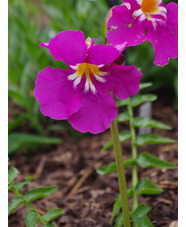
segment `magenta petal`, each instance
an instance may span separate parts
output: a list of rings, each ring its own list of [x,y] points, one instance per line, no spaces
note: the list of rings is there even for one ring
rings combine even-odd
[[[105,92],[101,91],[97,91],[96,95],[89,93],[84,93],[84,98],[83,96],[84,101],[82,106],[81,107],[78,112],[74,113],[69,119],[70,124],[77,130],[84,133],[86,132],[90,132],[94,134],[100,133],[104,131],[110,126],[111,122],[111,121],[115,119],[117,115],[117,109],[116,104],[112,96],[109,94]]]
[[[41,43],[40,46],[47,47],[50,51],[50,53],[56,60],[63,61],[68,65],[76,65],[76,64],[84,62],[87,50],[87,46],[85,43],[85,37],[82,31],[75,31],[69,30],[67,31],[63,31],[57,34],[55,37],[50,40],[49,44],[45,43]]]
[[[69,70],[53,69],[49,67],[47,67],[41,71],[38,75],[36,80],[35,85],[34,95],[40,104],[40,109],[43,115],[48,116],[52,118],[58,120],[67,119],[71,116],[70,115],[78,111],[82,103],[80,98],[77,92],[73,87],[73,85],[72,81],[67,81],[67,77],[69,74]]]
[[[170,3],[166,6],[167,10],[167,22],[164,24],[158,24],[156,30],[151,30],[151,31],[147,33],[147,37],[146,40],[151,42],[154,48],[155,56],[154,64],[157,65],[162,66],[169,63],[169,58],[177,58],[178,56],[178,5],[175,3]]]
[[[138,93],[139,91],[139,86],[140,80],[142,76],[142,73],[137,70],[134,65],[130,66],[118,65],[113,64],[112,66],[108,67],[108,69],[106,69],[108,73],[106,80],[106,81],[103,85],[105,90],[110,91],[112,91],[114,96],[119,99],[126,99]]]
[[[87,60],[90,64],[101,65],[108,65],[108,64],[113,62],[120,54],[116,48],[109,46],[97,44],[97,45],[90,47],[88,54],[88,58]]]
[[[116,47],[119,51],[123,51],[126,47],[131,46],[137,45],[143,42],[145,37],[144,38],[143,27],[138,20],[134,20],[131,10],[130,10],[124,5],[120,5],[122,6],[117,6],[112,9],[112,15],[108,22],[107,29],[108,27],[108,34],[107,32],[108,41],[108,45],[112,45]]]

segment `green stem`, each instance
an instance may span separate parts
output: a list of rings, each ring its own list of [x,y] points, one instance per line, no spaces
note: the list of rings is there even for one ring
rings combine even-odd
[[[132,152],[132,159],[136,160],[137,156],[137,149],[135,143],[136,136],[135,129],[133,125],[133,110],[130,104],[130,97],[128,100],[128,104],[127,106],[130,119],[129,120],[130,124],[131,138],[132,142],[131,140]],[[134,164],[132,170],[132,188],[134,189],[138,182],[138,173],[137,164]],[[138,206],[138,196],[137,194],[133,192],[133,212]],[[133,222],[133,227],[137,227],[138,226],[134,223]]]
[[[44,225],[48,224],[44,219],[37,211],[33,206],[26,201],[23,195],[23,194],[18,191],[17,190],[14,186],[15,185],[11,184],[11,189],[17,196],[22,198],[26,207],[30,210],[35,210],[33,211],[37,212],[39,221]]]
[[[130,218],[129,207],[128,202],[127,187],[125,175],[125,170],[123,165],[122,156],[121,147],[119,139],[119,135],[118,131],[117,122],[116,120],[113,120],[110,127],[112,136],[114,150],[115,152],[115,156],[117,169],[119,185],[121,199],[122,209],[123,219],[124,223],[124,227],[131,227]]]

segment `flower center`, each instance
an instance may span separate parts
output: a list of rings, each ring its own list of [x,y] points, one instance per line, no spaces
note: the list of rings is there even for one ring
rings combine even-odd
[[[70,80],[73,80],[75,89],[80,82],[84,74],[86,76],[85,89],[85,91],[89,91],[89,88],[94,94],[96,93],[96,89],[92,81],[93,78],[101,82],[105,82],[105,78],[102,77],[105,75],[105,72],[100,71],[99,67],[97,65],[86,63],[82,63],[76,66],[70,66],[77,71],[75,73],[68,76],[69,81]]]
[[[88,81],[89,79],[90,81],[90,74],[91,74],[95,75],[99,73],[100,71],[97,65],[95,65],[87,63],[83,63],[79,65],[77,69],[77,73],[80,77],[81,76],[85,74]]]
[[[158,9],[158,4],[157,0],[143,0],[141,5],[141,9],[144,13],[144,14],[148,13],[152,14],[156,12]]]
[[[160,5],[162,2],[162,0],[142,0],[141,4],[141,8],[133,12],[133,17],[135,18],[139,17],[139,20],[142,21],[146,19],[151,21],[155,29],[156,29],[157,23],[162,22],[166,22],[167,15],[167,11],[165,7]]]

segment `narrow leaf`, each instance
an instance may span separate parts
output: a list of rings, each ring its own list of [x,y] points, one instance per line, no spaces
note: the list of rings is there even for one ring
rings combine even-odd
[[[53,225],[51,224],[47,224],[42,227],[53,227]]]
[[[141,204],[132,214],[132,216],[131,214],[133,220],[136,224],[139,227],[153,227],[153,226],[150,220],[147,216],[147,214],[151,209],[151,207],[147,205]]]
[[[117,172],[116,164],[115,162],[110,164],[109,164],[101,167],[97,169],[96,170],[98,174],[102,175],[106,175],[110,173]],[[126,168],[134,164],[135,164],[135,160],[134,160],[131,158],[128,159],[123,162],[125,168]]]
[[[112,222],[119,211],[121,207],[121,198],[120,193],[116,198],[113,208],[112,213],[110,221],[111,219],[111,223]]]
[[[121,213],[117,216],[116,221],[114,227],[123,227],[123,214]]]
[[[16,177],[19,172],[15,167],[11,167],[13,168],[9,169],[8,174],[8,182],[11,183]]]
[[[25,215],[25,219],[26,227],[35,227],[36,223],[37,223],[38,215],[36,211],[32,210],[30,211],[28,211]]]
[[[30,202],[37,199],[44,197],[50,196],[57,188],[56,186],[51,186],[49,187],[42,187],[34,189],[30,191],[25,194],[25,198],[27,202]]]
[[[167,169],[172,168],[176,168],[176,165],[172,164],[173,163],[166,162],[154,156],[153,156],[146,152],[139,154],[137,158],[137,163],[143,168],[149,167],[162,168]]]
[[[48,222],[49,222],[54,219],[58,217],[59,216],[63,215],[64,214],[64,210],[63,210],[59,208],[56,208],[48,210],[46,214],[44,215],[43,216],[44,219]]]
[[[8,215],[9,215],[17,208],[23,203],[23,199],[20,197],[14,197],[8,204]]]
[[[177,142],[175,140],[160,136],[160,135],[151,134],[145,133],[147,134],[142,134],[136,137],[135,145],[140,145],[155,144],[160,144],[173,143]]]
[[[146,127],[153,128],[163,129],[170,130],[171,128],[171,127],[167,125],[152,119],[140,117],[136,117],[135,119],[134,117],[133,125],[134,127],[143,128],[148,128]]]
[[[28,105],[27,104],[26,100],[24,96],[21,92],[19,88],[14,86],[10,85],[8,89],[8,96],[16,102],[14,103],[16,103],[24,108]]]
[[[144,179],[139,181],[134,190],[135,193],[139,195],[142,194],[161,194],[164,190],[155,185],[146,178]]]
[[[22,115],[16,118],[10,122],[8,122],[8,131],[11,131],[20,125],[28,119],[28,116],[26,114],[22,114]]]
[[[139,86],[141,91],[142,90],[146,88],[150,87],[154,84],[150,82],[146,82],[148,83],[141,83]]]
[[[32,134],[16,133],[10,133],[8,137],[8,153],[10,154],[16,151],[24,148],[29,149],[34,148],[40,146],[41,146],[44,144],[58,144],[62,143],[62,140],[58,138],[50,138],[37,135]]]
[[[153,94],[147,94],[143,95],[137,94],[139,95],[136,95],[132,97],[131,98],[130,104],[133,108],[134,107],[141,105],[142,103],[155,101],[157,98],[157,96]]]
[[[126,112],[118,114],[117,119],[116,117],[117,121],[117,122],[121,122],[128,121],[130,119],[129,114],[128,112]]]
[[[123,131],[119,133],[119,138],[120,142],[123,142],[128,140],[131,139],[131,132],[126,130]],[[102,149],[103,151],[113,146],[113,142],[111,139]]]
[[[102,151],[106,150],[112,147],[113,145],[113,141],[111,140],[107,142],[102,149]]]
[[[112,222],[119,211],[121,207],[121,198],[120,193],[116,198],[113,208],[112,213],[111,220]],[[133,190],[130,188],[128,188],[127,193],[129,199],[131,197],[133,193]]]

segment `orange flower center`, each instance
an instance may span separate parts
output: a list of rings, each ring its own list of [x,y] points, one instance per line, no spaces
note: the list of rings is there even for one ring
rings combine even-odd
[[[100,73],[100,71],[97,65],[95,65],[87,63],[83,63],[79,65],[77,69],[77,73],[80,77],[81,76],[85,74],[88,81],[89,79],[90,81],[90,74],[91,74],[95,75]]]
[[[157,11],[158,9],[158,2],[155,0],[143,0],[141,6],[141,10],[145,13],[149,13],[151,14]]]
[[[82,63],[77,66],[73,67],[76,71],[75,73],[68,76],[68,77],[69,80],[73,80],[74,86],[75,87],[80,83],[83,76],[84,75],[86,76],[85,89],[85,91],[87,91],[91,90],[94,94],[96,93],[96,89],[92,81],[93,77],[97,80],[101,82],[105,82],[105,78],[103,77],[107,74],[105,72],[101,71],[100,72],[99,66],[92,64],[86,63]],[[92,78],[90,77],[93,76]]]

